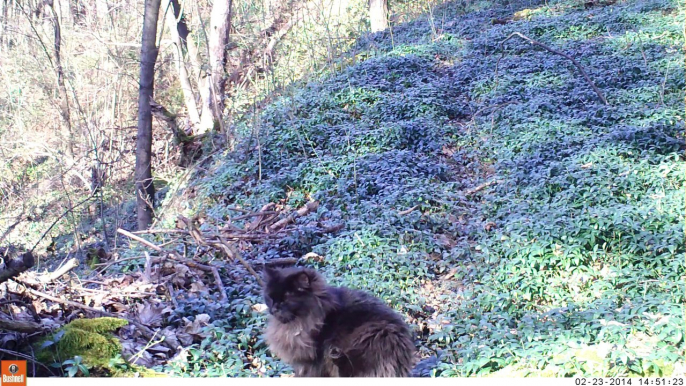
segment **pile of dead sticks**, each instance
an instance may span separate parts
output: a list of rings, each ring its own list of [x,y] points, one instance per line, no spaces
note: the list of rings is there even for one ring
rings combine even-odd
[[[156,229],[134,232],[118,229],[118,233],[155,251],[155,253],[145,253],[145,266],[141,276],[142,281],[149,283],[153,281],[151,272],[154,265],[169,262],[186,266],[190,269],[202,271],[211,276],[222,300],[226,300],[227,296],[218,269],[223,266],[199,261],[198,254],[192,257],[185,256],[165,246],[181,243],[195,245],[220,252],[228,258],[226,263],[234,262],[242,265],[254,278],[258,284],[263,285],[262,277],[254,269],[263,265],[291,265],[299,262],[297,258],[274,259],[266,261],[247,261],[242,255],[238,244],[245,246],[271,238],[283,237],[294,229],[292,225],[298,217],[305,216],[317,210],[319,202],[313,201],[290,213],[285,214],[281,211],[275,210],[276,204],[264,205],[258,213],[234,207],[229,209],[242,213],[227,224],[212,231],[200,230],[199,223],[201,219],[178,216],[177,229]],[[57,281],[79,265],[78,260],[72,258],[53,272],[37,276],[26,275],[33,264],[32,256],[26,255],[13,260],[9,267],[14,270],[3,280],[10,280],[15,293],[25,299],[58,303],[69,308],[79,309],[92,314],[103,316],[118,317],[122,316],[98,307],[93,307],[74,300],[80,300],[79,292],[85,294],[94,290],[81,285],[62,285],[47,294],[47,285]],[[0,317],[0,328],[23,333],[35,333],[45,330],[31,305],[16,298],[8,301],[24,307],[33,315],[33,321],[10,319]],[[158,245],[140,236],[145,234],[158,234],[181,235],[170,242]],[[137,327],[144,337],[152,340],[156,336],[155,332],[132,317],[124,316],[129,322]],[[98,273],[102,273],[113,265],[143,257],[132,257],[97,264]],[[331,226],[320,226],[319,233],[331,233],[343,229],[344,223]],[[153,291],[139,291],[133,296],[154,297],[159,295]],[[171,288],[171,283],[165,283],[170,299],[174,298]],[[241,227],[236,225],[235,221],[252,219]],[[173,350],[179,349],[164,341],[161,343]],[[67,300],[64,291],[67,286],[71,300]],[[79,282],[96,282],[80,277]],[[118,291],[111,291],[113,296]]]
[[[260,275],[256,273],[252,265],[295,264],[298,260],[293,258],[279,259],[249,263],[245,260],[235,244],[239,242],[255,243],[269,238],[282,237],[289,232],[288,225],[293,223],[297,218],[316,211],[319,205],[317,201],[312,201],[295,211],[283,217],[281,212],[274,210],[275,204],[271,203],[264,206],[257,212],[251,212],[247,210],[238,208],[229,209],[245,213],[232,219],[233,221],[253,219],[242,228],[230,223],[214,231],[209,232],[200,230],[198,224],[199,219],[195,218],[191,219],[179,215],[177,219],[177,229],[155,229],[137,232],[129,232],[119,228],[117,232],[154,250],[160,255],[158,259],[168,257],[175,261],[186,265],[190,268],[195,268],[212,273],[219,288],[222,299],[227,299],[216,267],[199,263],[193,259],[181,256],[178,252],[165,249],[139,236],[143,234],[165,233],[187,235],[197,246],[208,247],[223,253],[231,261],[240,263],[255,279],[260,286],[264,284]],[[337,225],[321,228],[320,233],[331,233],[343,229],[344,224]]]

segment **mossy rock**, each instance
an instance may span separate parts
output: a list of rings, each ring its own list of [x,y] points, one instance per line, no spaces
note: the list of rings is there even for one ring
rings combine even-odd
[[[82,356],[84,364],[96,367],[108,367],[111,359],[121,353],[122,347],[118,339],[110,333],[128,324],[126,320],[116,318],[104,317],[92,319],[79,319],[71,322],[39,342],[36,357],[40,362],[49,363],[60,363],[75,356]]]

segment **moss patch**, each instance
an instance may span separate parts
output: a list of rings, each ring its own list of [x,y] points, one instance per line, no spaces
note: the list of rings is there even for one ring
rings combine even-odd
[[[98,367],[109,367],[110,360],[121,353],[122,347],[118,339],[110,333],[128,324],[126,320],[116,318],[104,317],[92,319],[79,319],[73,321],[38,343],[36,358],[40,361],[46,363],[60,362],[80,355],[86,365]]]

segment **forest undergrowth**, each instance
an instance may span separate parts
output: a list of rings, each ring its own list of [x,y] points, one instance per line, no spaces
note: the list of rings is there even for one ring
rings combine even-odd
[[[360,62],[289,93],[239,125],[246,139],[236,151],[219,156],[185,190],[194,193],[178,210],[187,215],[202,213],[212,223],[223,224],[236,206],[256,210],[273,201],[295,209],[314,199],[321,203],[318,211],[297,219],[298,229],[286,238],[265,242],[245,253],[250,259],[298,258],[312,251],[322,259],[305,261],[321,270],[332,283],[371,291],[402,313],[415,329],[422,357],[441,352],[440,376],[508,375],[571,376],[665,376],[684,369],[684,136],[683,3],[667,0],[630,1],[473,3],[450,3],[388,32],[362,37],[358,43]],[[270,356],[261,336],[266,316],[254,307],[262,302],[256,283],[247,275],[244,282],[233,283],[230,306],[214,309],[207,337],[192,350],[188,361],[167,366],[165,370],[177,375],[277,375],[291,370]],[[590,78],[586,80],[569,59],[516,37],[500,43],[515,31],[575,58]],[[334,234],[315,233],[314,223],[344,223],[346,227]],[[197,312],[191,299],[185,315]],[[589,82],[594,83],[608,103],[603,102]],[[165,224],[171,225],[176,212],[171,210]]]
[[[352,60],[342,69],[286,91],[264,107],[235,121],[241,138],[236,149],[217,152],[171,183],[155,228],[176,228],[179,214],[196,221],[201,232],[227,226],[249,229],[253,213],[272,204],[283,210],[296,210],[315,200],[319,207],[295,218],[286,236],[239,243],[245,261],[255,263],[289,258],[320,270],[332,284],[370,291],[401,313],[414,330],[421,357],[441,354],[436,376],[664,376],[684,372],[684,125],[684,5],[676,0],[520,1],[501,2],[452,2],[385,32],[362,36],[356,43]],[[181,354],[153,369],[175,376],[288,376],[293,370],[270,354],[262,336],[266,316],[258,282],[242,265],[232,261],[218,270],[226,292],[225,300],[210,287],[190,280],[175,282],[174,307],[150,311],[158,325],[182,327],[188,343]],[[224,258],[199,247],[197,251],[177,250],[206,264]],[[146,258],[132,259],[119,268],[124,274],[144,270]],[[167,234],[145,236],[158,246],[170,240]],[[517,36],[507,39],[514,31],[547,46],[551,51]],[[133,248],[121,257],[141,256],[141,248]],[[552,49],[576,59],[587,78],[572,61]]]

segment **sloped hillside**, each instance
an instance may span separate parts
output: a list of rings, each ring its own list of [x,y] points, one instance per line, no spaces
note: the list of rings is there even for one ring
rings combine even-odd
[[[317,253],[323,259],[304,262],[320,269],[332,283],[371,291],[401,312],[416,330],[422,357],[441,350],[443,354],[435,373],[441,376],[508,375],[668,375],[684,367],[684,129],[683,4],[674,0],[622,1],[530,1],[450,3],[393,30],[359,39],[354,64],[290,92],[238,124],[245,138],[235,151],[218,154],[168,199],[165,224],[171,226],[177,214],[201,215],[210,226],[222,226],[238,207],[256,210],[271,202],[292,209],[317,199],[320,209],[296,220],[297,228],[286,237],[267,240],[244,251],[246,259],[265,260]],[[191,349],[189,359],[173,362],[164,369],[176,375],[274,375],[291,373],[289,368],[270,355],[260,335],[266,318],[256,305],[262,302],[257,283],[237,265],[235,272],[225,273],[229,305],[224,306],[196,296],[179,297],[178,317],[209,313],[212,323],[203,342]],[[515,31],[576,59],[590,78],[586,80],[570,60],[516,36],[500,44]],[[320,233],[316,225],[345,224],[337,233]],[[592,88],[589,79],[598,87],[607,105]]]

